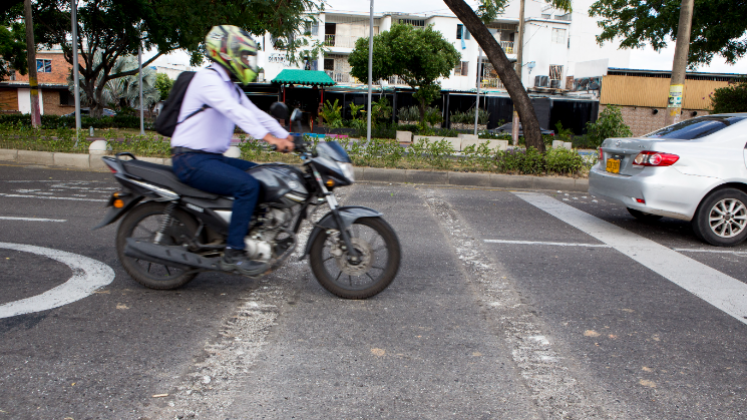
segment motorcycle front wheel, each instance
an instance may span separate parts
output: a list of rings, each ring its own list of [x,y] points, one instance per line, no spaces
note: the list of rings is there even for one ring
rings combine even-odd
[[[191,216],[182,210],[174,210],[169,221],[165,212],[168,204],[151,202],[139,205],[129,212],[123,219],[118,228],[116,240],[117,253],[124,270],[136,281],[149,289],[166,290],[173,289],[183,286],[193,279],[197,274],[181,268],[135,258],[127,256],[124,252],[128,237],[139,241],[154,243],[158,232],[163,231],[158,244],[165,245],[182,245],[184,236],[191,238],[197,230],[197,224]]]
[[[387,222],[380,218],[363,218],[355,221],[348,229],[351,240],[360,257],[358,261],[352,261],[346,251],[341,248],[344,244],[337,231],[322,231],[313,241],[310,251],[310,266],[319,283],[327,290],[338,297],[348,299],[365,299],[376,295],[388,287],[396,276],[400,265],[401,253],[400,245],[395,232]]]

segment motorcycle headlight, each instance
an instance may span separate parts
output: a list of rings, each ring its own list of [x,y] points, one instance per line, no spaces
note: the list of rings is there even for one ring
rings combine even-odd
[[[339,165],[342,173],[351,183],[355,182],[354,172],[353,165],[350,163],[346,163],[338,162]]]

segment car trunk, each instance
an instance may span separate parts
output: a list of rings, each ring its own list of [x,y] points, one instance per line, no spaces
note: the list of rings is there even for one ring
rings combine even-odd
[[[607,172],[618,173],[624,176],[630,176],[639,172],[641,168],[633,165],[634,160],[639,153],[645,150],[658,151],[656,145],[668,141],[663,139],[647,138],[612,138],[604,141],[602,146],[604,157],[603,165],[607,168]],[[619,172],[615,170],[619,162]]]

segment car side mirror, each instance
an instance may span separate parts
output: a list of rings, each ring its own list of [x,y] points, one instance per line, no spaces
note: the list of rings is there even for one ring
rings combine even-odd
[[[276,102],[271,105],[269,112],[274,118],[282,120],[287,120],[289,111],[286,104],[281,102]]]

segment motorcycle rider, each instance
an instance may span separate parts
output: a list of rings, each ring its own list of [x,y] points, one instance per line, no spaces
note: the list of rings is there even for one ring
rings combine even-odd
[[[226,271],[236,271],[243,275],[254,276],[260,275],[269,269],[269,264],[250,260],[244,252],[245,245],[244,240],[260,191],[259,183],[245,171],[257,164],[243,160],[224,157],[223,153],[229,148],[236,124],[252,138],[259,139],[276,146],[278,151],[288,152],[293,150],[292,136],[272,117],[257,108],[235,84],[235,80],[245,85],[255,80],[258,72],[257,63],[257,45],[247,32],[235,26],[221,25],[212,28],[206,37],[207,56],[214,62],[210,67],[197,71],[186,90],[179,115],[178,124],[171,139],[173,171],[182,182],[195,188],[214,194],[233,196],[234,200],[226,248],[220,267]]]

